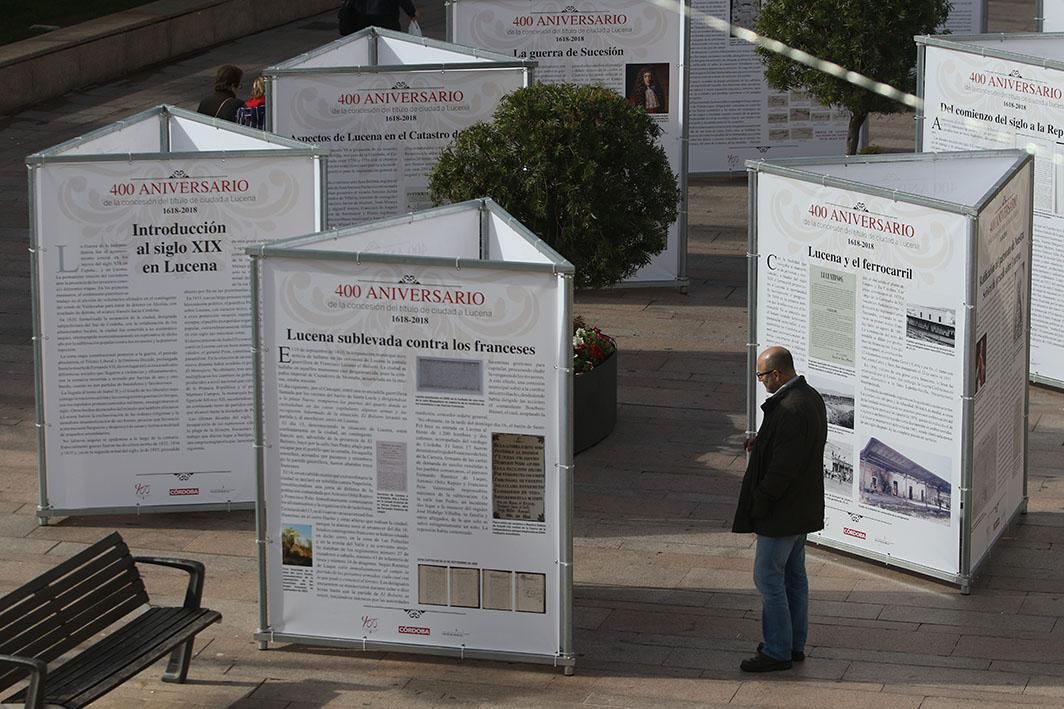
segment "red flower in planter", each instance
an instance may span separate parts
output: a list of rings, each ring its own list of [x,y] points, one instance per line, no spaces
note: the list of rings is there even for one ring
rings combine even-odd
[[[596,327],[588,326],[582,318],[576,317],[573,324],[574,371],[578,374],[589,371],[609,358],[616,350],[615,341],[610,337],[602,333],[600,329]]]

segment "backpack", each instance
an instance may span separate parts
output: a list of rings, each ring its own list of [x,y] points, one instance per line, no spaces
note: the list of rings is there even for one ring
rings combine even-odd
[[[238,108],[236,114],[236,123],[253,128],[260,129],[265,129],[265,104],[251,107],[245,105]]]

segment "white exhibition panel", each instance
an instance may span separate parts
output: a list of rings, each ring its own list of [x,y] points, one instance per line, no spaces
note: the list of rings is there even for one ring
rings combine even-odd
[[[821,106],[804,90],[781,92],[769,87],[764,76],[764,67],[752,44],[708,25],[702,20],[706,15],[752,31],[762,3],[756,0],[692,0],[689,124],[690,145],[689,169],[691,173],[716,173],[742,170],[747,159],[845,155],[849,112],[842,108]],[[983,32],[986,23],[985,0],[953,0],[953,6],[944,28],[954,33]]]
[[[338,68],[278,74],[271,77],[272,131],[281,135],[329,149],[327,189],[329,197],[328,226],[339,227],[414,211],[430,206],[428,175],[444,147],[463,129],[491,117],[501,97],[527,84],[527,70],[521,67],[493,68],[487,63],[484,67],[422,70],[393,67],[379,71]]]
[[[41,463],[43,510],[111,510],[180,505],[247,503],[255,500],[255,484],[249,272],[245,246],[320,229],[319,158],[304,151],[296,155],[204,157],[154,155],[147,157],[65,161],[66,153],[31,164],[38,301],[40,409],[44,424]],[[160,124],[158,116],[153,122],[157,145]]]
[[[1015,163],[1015,155],[979,158],[978,170],[974,170],[971,160],[923,160],[917,155],[911,162],[901,155],[897,161],[886,162],[861,162],[859,157],[850,163],[812,165],[802,166],[804,171],[819,175],[832,176],[885,190],[893,190],[962,205],[976,206]]]
[[[923,61],[923,109],[918,137],[919,149],[929,152],[1013,147],[1027,150],[1035,156],[1033,252],[1031,270],[1032,279],[1030,377],[1059,387],[1064,386],[1064,291],[1058,286],[1064,279],[1064,268],[1058,255],[1064,250],[1064,150],[1060,147],[1064,134],[1064,91],[1064,68],[1042,66],[1044,59],[1034,55],[1025,60],[999,58],[985,55],[989,44],[972,45],[966,38],[927,44],[925,38],[919,38]],[[1042,47],[1064,46],[1064,36],[1032,35],[1040,38]],[[1011,51],[1013,40],[1009,35],[995,35],[999,40],[994,46],[1000,51]]]
[[[309,249],[325,248],[329,250],[353,253],[386,253],[392,255],[478,260],[482,257],[479,235],[480,216],[471,209],[433,216],[432,220],[403,219],[374,224],[371,229],[345,230],[338,231],[327,242],[313,236],[293,247]]]
[[[947,41],[955,40],[978,47],[984,47],[998,52],[1005,51],[1021,56],[1009,57],[1022,63],[1044,59],[1055,61],[1064,61],[1064,33],[1047,33],[1041,34],[1033,33],[1031,34],[998,34],[952,38],[946,36]]]
[[[1064,31],[1064,0],[1040,0],[1036,3],[1039,10],[1041,31],[1046,32],[1059,32]]]
[[[442,47],[437,44],[418,44],[408,38],[381,36],[377,42],[377,65],[407,65],[441,63],[453,63],[457,61],[478,63],[496,61],[491,57],[479,56],[474,53],[463,54],[458,57],[453,50]]]
[[[282,144],[265,140],[255,131],[242,132],[239,128],[235,130],[231,128],[232,124],[221,122],[214,124],[198,120],[176,116],[169,120],[170,152],[244,151],[265,150],[286,150],[291,148]]]
[[[83,139],[79,138],[57,147],[64,156],[127,155],[131,153],[158,152],[162,150],[161,139],[165,125],[158,114],[140,114],[128,122],[119,122],[111,129]]]
[[[334,42],[300,56],[284,64],[293,64],[305,69],[314,69],[318,68],[331,69],[338,67],[360,67],[369,66],[373,63],[371,50],[373,46],[369,40],[341,41]]]
[[[981,212],[976,259],[978,274],[973,324],[975,393],[972,446],[970,561],[974,569],[993,544],[1005,531],[1012,516],[1025,502],[1027,419],[1026,403],[1030,275],[1032,170],[1024,170],[1009,182]]]
[[[756,342],[762,347],[780,343],[792,351],[797,368],[824,397],[829,409],[829,431],[824,466],[851,473],[849,481],[841,471],[837,480],[825,478],[826,527],[813,536],[886,555],[919,566],[951,573],[959,572],[963,376],[965,349],[964,304],[968,218],[926,207],[760,172],[756,186],[757,316]],[[901,456],[927,473],[912,503],[907,489],[897,490],[872,468],[880,455]],[[941,312],[957,330],[943,344],[925,340],[907,324],[912,313]],[[756,387],[760,403],[766,395],[762,387]]]
[[[656,79],[665,105],[652,115],[662,130],[659,139],[681,184],[682,192],[686,193],[686,154],[685,127],[687,99],[683,69],[686,59],[684,0],[657,3],[635,0],[455,0],[450,3],[450,41],[538,62],[535,80],[550,83],[599,84],[637,101],[638,79],[648,69]],[[682,272],[686,248],[686,227],[678,222],[670,227],[666,248],[626,282],[667,283],[686,277]]]
[[[751,248],[756,257],[754,347],[783,344],[794,352],[797,368],[823,396],[828,410],[828,439],[824,454],[825,528],[811,540],[964,585],[1026,500],[1026,358],[1034,161],[1015,151],[889,158],[750,162],[754,195]],[[950,181],[962,176],[973,184],[950,190]],[[761,386],[751,385],[757,404],[766,398]],[[947,193],[966,198],[948,203]],[[908,192],[893,187],[908,182]]]
[[[530,237],[522,235],[512,224],[505,221],[493,213],[486,222],[487,247],[485,256],[493,260],[533,263],[551,263],[548,255],[539,249],[529,241]],[[534,237],[538,242],[538,237]]]
[[[752,159],[845,154],[849,112],[840,107],[824,107],[817,103],[804,91],[779,92],[769,87],[764,77],[764,67],[752,44],[706,25],[701,19],[705,14],[725,21],[752,31],[761,5],[753,0],[692,0],[690,95],[690,151],[689,170],[693,173],[717,173],[743,170],[745,160]]]
[[[432,651],[522,653],[556,660],[564,644],[565,604],[561,530],[567,522],[566,494],[559,486],[560,467],[568,460],[561,434],[567,422],[562,396],[568,383],[558,360],[566,339],[566,279],[552,273],[431,265],[397,257],[394,262],[290,258],[278,253],[258,260],[260,272],[264,450],[267,628],[283,637],[386,644],[392,649],[420,646]]]

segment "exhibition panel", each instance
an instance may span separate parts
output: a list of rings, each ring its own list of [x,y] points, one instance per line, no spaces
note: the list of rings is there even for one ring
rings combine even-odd
[[[631,285],[686,285],[687,215],[687,20],[684,0],[649,3],[642,0],[606,0],[562,2],[551,0],[454,0],[449,3],[448,35],[456,43],[495,51],[515,59],[537,61],[536,79],[548,83],[597,84],[611,89],[647,111],[662,130],[658,139],[677,175],[681,190],[680,217],[670,228],[666,248],[624,283]]]
[[[571,332],[572,266],[486,198],[379,222],[250,248],[257,305],[256,391],[258,398],[260,586],[260,642],[278,641],[550,663],[572,669],[572,549]],[[444,236],[451,244],[445,250],[430,245]]]
[[[40,517],[96,513],[249,507],[255,498],[250,340],[251,334],[247,244],[319,230],[324,209],[320,195],[325,170],[323,152],[313,147],[163,105],[27,158],[29,168],[39,437]]]
[[[744,160],[845,155],[849,112],[842,107],[821,105],[805,90],[778,91],[770,87],[765,79],[764,66],[751,43],[734,35],[734,28],[754,30],[762,4],[759,0],[691,0],[690,139],[690,173],[719,173],[743,170]],[[943,29],[962,34],[986,31],[986,0],[952,0],[952,7]],[[731,31],[721,31],[721,21],[731,26]]]
[[[825,528],[810,540],[959,584],[965,589],[980,561],[1025,503],[1026,383],[1034,161],[1027,153],[1004,151],[749,162],[751,213],[750,229],[751,367],[759,349],[779,343],[791,349],[798,369],[823,396],[828,412],[828,441],[824,452]],[[753,431],[766,395],[751,381],[748,413]]]
[[[501,97],[530,84],[533,62],[382,29],[371,27],[264,70],[267,81],[267,125],[278,134],[328,149],[328,227],[340,227],[380,219],[429,207],[428,175],[444,147],[465,127],[490,119]]]
[[[1064,247],[1064,152],[1060,147],[1064,131],[1060,115],[1064,107],[1064,35],[1031,33],[932,37],[917,37],[923,109],[917,114],[917,146],[925,152],[1019,147],[1034,155],[1034,239],[1031,273],[1032,278],[1030,380],[1059,388],[1064,386],[1064,292],[1058,287],[1062,274],[1059,256]]]

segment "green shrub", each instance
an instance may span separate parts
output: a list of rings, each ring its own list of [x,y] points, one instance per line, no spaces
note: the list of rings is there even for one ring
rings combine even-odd
[[[576,287],[604,287],[628,277],[666,247],[668,227],[677,219],[679,191],[666,154],[656,141],[660,129],[642,108],[630,105],[623,97],[604,87],[563,84],[539,84],[516,91],[502,99],[490,123],[480,123],[463,130],[443,152],[431,173],[429,189],[435,203],[490,197],[576,266]]]

